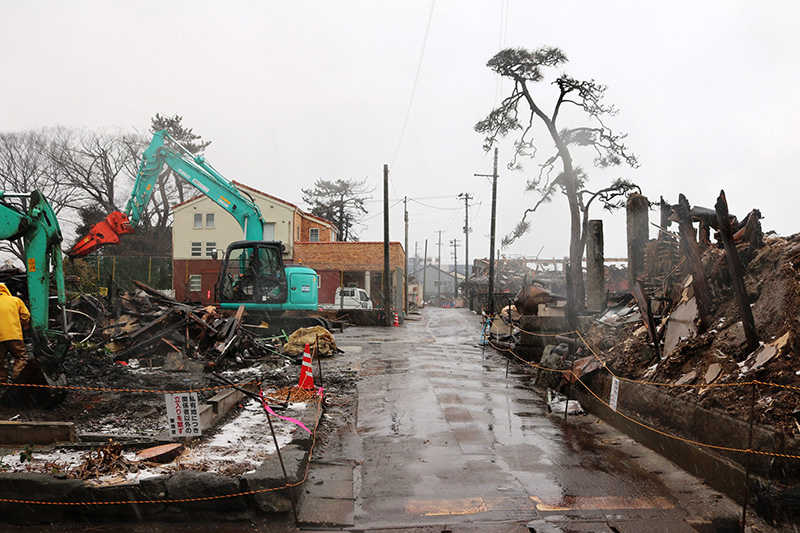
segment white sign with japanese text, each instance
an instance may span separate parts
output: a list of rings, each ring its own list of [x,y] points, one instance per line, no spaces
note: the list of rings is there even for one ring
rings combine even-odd
[[[201,436],[201,431],[199,413],[199,404],[196,392],[184,392],[182,393],[169,393],[165,394],[168,422],[171,436],[186,437]]]
[[[612,382],[609,403],[610,408],[616,412],[617,410],[617,406],[619,394],[619,380],[617,377],[613,377]]]

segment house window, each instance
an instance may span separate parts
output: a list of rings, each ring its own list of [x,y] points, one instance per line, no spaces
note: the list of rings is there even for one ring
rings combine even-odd
[[[214,228],[215,226],[215,217],[214,213],[207,213],[206,216],[205,227],[208,228]]]
[[[200,242],[192,242],[191,245],[191,256],[194,257],[201,257],[202,255],[202,243]]]
[[[203,215],[200,213],[195,213],[194,216],[193,228],[198,229],[204,228],[203,227]]]
[[[206,242],[206,249],[205,253],[206,257],[213,257],[213,253],[216,248],[216,242]]]
[[[276,241],[275,223],[263,223],[263,239],[266,241]]]
[[[202,289],[202,279],[201,275],[189,275],[189,292],[200,292]]]
[[[312,242],[319,242],[319,229],[317,228],[310,228],[309,231],[309,241]]]

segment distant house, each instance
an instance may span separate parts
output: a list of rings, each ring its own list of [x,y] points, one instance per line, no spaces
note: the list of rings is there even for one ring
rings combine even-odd
[[[202,194],[173,207],[173,287],[177,300],[188,299],[205,303],[215,303],[214,290],[221,261],[228,244],[243,239],[243,230],[232,216],[206,196]],[[264,240],[281,241],[285,247],[284,262],[289,264],[295,260],[295,250],[298,243],[334,241],[337,237],[333,223],[303,211],[295,205],[241,183],[232,182],[241,190],[251,195],[260,209],[265,222]],[[218,251],[218,259],[214,258],[214,251]]]
[[[431,264],[419,269],[412,274],[420,286],[424,283],[423,289],[425,302],[432,302],[436,305],[440,304],[444,301],[450,301],[454,299],[455,295],[455,277],[450,273]]]

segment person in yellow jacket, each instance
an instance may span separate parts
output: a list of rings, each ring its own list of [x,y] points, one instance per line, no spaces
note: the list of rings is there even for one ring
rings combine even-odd
[[[0,383],[8,382],[8,367],[7,354],[14,358],[12,379],[16,377],[26,364],[28,356],[23,337],[23,327],[27,328],[30,323],[30,313],[22,300],[12,295],[5,284],[0,283]]]

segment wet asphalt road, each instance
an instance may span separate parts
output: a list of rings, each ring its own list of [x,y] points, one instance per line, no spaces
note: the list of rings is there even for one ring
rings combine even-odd
[[[338,524],[352,530],[475,531],[649,531],[733,531],[741,508],[673,465],[589,415],[570,416],[568,420],[548,414],[540,393],[532,387],[533,371],[513,361],[506,378],[506,357],[479,346],[480,318],[467,310],[428,308],[418,320],[409,320],[400,328],[354,328],[336,336],[358,373],[358,401],[356,430],[342,436],[342,448],[354,467],[351,513],[343,513]]]
[[[741,508],[661,457],[590,415],[549,416],[539,390],[533,388],[534,372],[522,363],[510,362],[497,352],[479,347],[480,318],[466,310],[430,308],[400,328],[352,328],[336,334],[337,344],[346,352],[324,362],[322,370],[357,375],[358,402],[333,398],[323,421],[330,430],[311,463],[309,478],[299,492],[299,525],[290,513],[265,515],[247,521],[233,520],[181,519],[180,523],[154,522],[99,524],[55,524],[35,527],[9,526],[7,531],[69,531],[184,532],[260,531],[269,532],[338,530],[416,533],[691,532],[703,533],[737,531]],[[750,533],[776,531],[754,517],[747,517]]]

